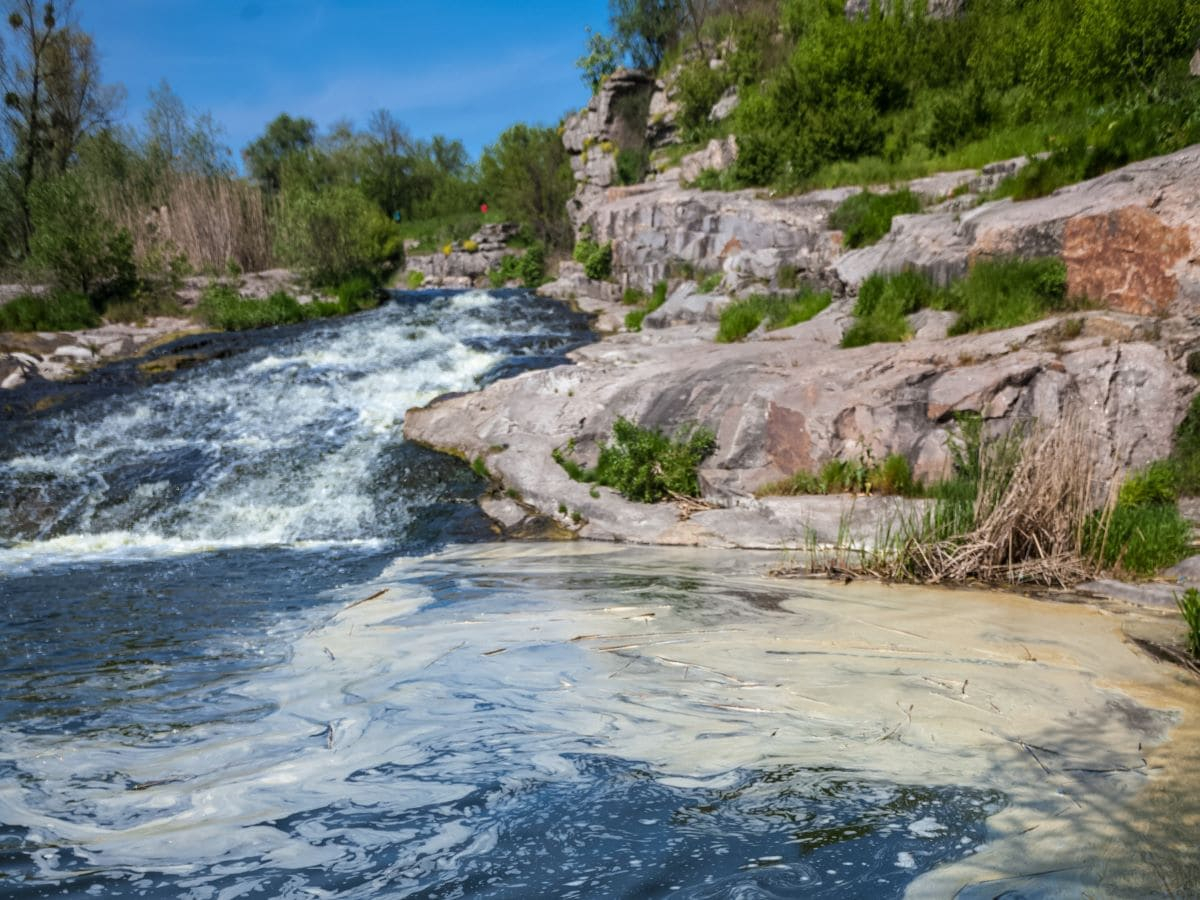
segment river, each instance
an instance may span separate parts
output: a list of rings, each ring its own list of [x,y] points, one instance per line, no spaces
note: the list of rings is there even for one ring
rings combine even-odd
[[[464,464],[404,442],[403,413],[412,406],[531,368],[557,364],[590,336],[584,318],[523,292],[399,293],[378,309],[342,319],[242,335],[195,338],[157,352],[164,359],[200,345],[204,362],[145,378],[133,362],[113,366],[32,411],[8,410],[0,434],[0,897],[737,897],[1064,896],[1135,896],[1188,884],[1192,806],[1168,813],[1162,804],[1194,787],[1195,701],[1174,672],[1134,649],[1112,615],[999,594],[783,581],[763,576],[779,555],[575,544],[499,544],[473,502],[485,485]]]

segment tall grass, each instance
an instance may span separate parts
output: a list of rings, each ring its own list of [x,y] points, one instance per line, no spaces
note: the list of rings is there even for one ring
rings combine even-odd
[[[100,202],[103,213],[120,228],[126,228],[133,237],[137,257],[141,259],[160,252],[164,244],[184,255],[195,268],[224,271],[231,262],[244,271],[258,271],[275,266],[273,216],[272,204],[260,189],[246,182],[223,176],[203,177],[170,173],[163,176],[149,205],[134,193],[113,186],[101,193]]]

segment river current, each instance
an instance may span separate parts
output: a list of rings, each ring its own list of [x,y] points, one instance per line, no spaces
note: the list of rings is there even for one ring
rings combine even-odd
[[[204,337],[207,360],[166,376],[140,377],[133,362],[99,373],[40,412],[9,412],[0,427],[0,897],[727,897],[1074,896],[1097,885],[1143,883],[1113,861],[1129,843],[1118,826],[1147,783],[1147,753],[1182,720],[1153,665],[1127,649],[1100,615],[1012,598],[872,586],[798,585],[761,576],[778,555],[557,544],[498,544],[473,502],[484,486],[465,464],[404,442],[403,412],[447,391],[465,391],[530,368],[557,364],[590,336],[584,318],[524,292],[399,293],[378,309],[342,319],[242,336]],[[187,340],[156,355],[185,353]]]

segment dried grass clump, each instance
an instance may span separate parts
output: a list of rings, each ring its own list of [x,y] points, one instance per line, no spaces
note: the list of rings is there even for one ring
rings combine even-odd
[[[974,502],[966,530],[950,528],[934,514],[919,530],[911,529],[896,552],[888,554],[883,566],[889,576],[930,583],[978,581],[1068,586],[1088,578],[1094,569],[1084,550],[1085,531],[1097,507],[1097,479],[1083,417],[1075,410],[1053,426],[1036,425],[979,449],[979,479]]]

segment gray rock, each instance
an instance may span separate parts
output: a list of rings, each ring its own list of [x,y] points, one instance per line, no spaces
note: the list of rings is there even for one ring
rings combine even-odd
[[[711,324],[719,321],[721,311],[731,302],[727,296],[699,293],[696,283],[688,281],[683,283],[671,294],[660,308],[647,315],[643,321],[643,327],[657,329],[681,325]]]
[[[946,311],[924,309],[906,317],[916,339],[925,340],[939,340],[947,337],[950,328],[958,318],[957,313]]]
[[[721,121],[729,117],[736,109],[740,101],[738,91],[736,86],[732,86],[725,91],[712,109],[709,116],[710,121],[717,122]]]
[[[1190,62],[1189,69],[1190,74],[1194,77],[1200,77],[1200,48],[1197,49]]]
[[[695,181],[703,171],[723,172],[735,163],[737,156],[737,145],[735,136],[730,135],[723,139],[712,139],[704,149],[683,157],[680,164],[680,179],[685,182]]]

